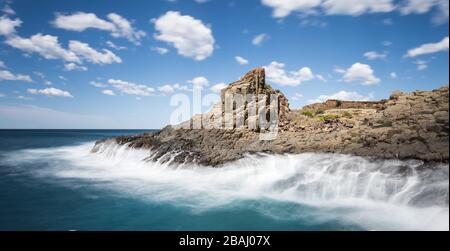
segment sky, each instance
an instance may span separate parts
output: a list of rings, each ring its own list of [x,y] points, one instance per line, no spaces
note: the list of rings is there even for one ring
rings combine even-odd
[[[173,95],[184,94],[191,98],[194,87],[202,88],[202,95],[218,93],[225,85],[237,80],[254,67],[265,67],[267,82],[284,93],[289,99],[291,108],[300,108],[304,105],[329,99],[354,100],[376,100],[388,98],[393,91],[431,90],[449,84],[448,0],[151,0],[100,0],[56,1],[0,0],[0,128],[17,129],[29,128],[44,129],[158,129],[169,123],[171,114],[178,108]]]

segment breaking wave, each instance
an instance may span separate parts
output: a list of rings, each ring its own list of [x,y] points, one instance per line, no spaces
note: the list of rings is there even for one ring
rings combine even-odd
[[[319,221],[332,219],[355,225],[367,230],[449,230],[449,169],[447,164],[436,164],[427,167],[422,161],[376,160],[346,155],[309,153],[294,155],[250,155],[238,161],[226,164],[223,168],[201,167],[192,165],[172,166],[155,162],[143,161],[150,155],[149,151],[131,149],[111,143],[102,145],[97,153],[91,153],[94,142],[76,146],[25,150],[10,153],[7,161],[11,163],[37,163],[46,162],[41,167],[28,171],[39,177],[57,180],[81,180],[99,187],[147,201],[166,203],[186,207],[196,213],[219,208],[230,208],[240,204],[251,205],[250,201],[268,201],[286,203],[292,207],[299,205],[315,208],[307,214],[291,209],[286,211],[262,206],[255,206],[255,210],[274,218],[293,220],[308,218]]]

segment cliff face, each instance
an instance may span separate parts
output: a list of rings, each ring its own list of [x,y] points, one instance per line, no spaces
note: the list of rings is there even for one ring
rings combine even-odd
[[[447,87],[431,91],[418,91],[411,93],[396,92],[389,99],[378,102],[357,102],[331,101],[306,107],[305,109],[291,111],[287,100],[283,94],[269,86],[265,81],[264,70],[260,67],[248,73],[238,81],[231,84],[222,91],[222,102],[212,110],[224,117],[223,102],[226,94],[277,94],[279,126],[278,136],[271,140],[261,140],[259,130],[246,127],[250,118],[248,108],[251,102],[243,103],[243,105],[234,107],[233,126],[228,129],[185,129],[169,126],[155,134],[130,137],[119,137],[112,140],[120,145],[126,144],[133,148],[152,149],[148,160],[165,162],[172,161],[178,163],[195,163],[215,166],[241,158],[247,153],[255,153],[262,152],[278,154],[312,152],[340,153],[383,158],[416,159],[427,161],[449,162],[449,140],[448,136],[449,124],[449,91]],[[236,128],[236,114],[242,114],[246,122],[243,127]],[[208,120],[215,112],[202,115],[203,125],[208,125]],[[259,104],[269,109],[268,100],[259,100]],[[93,151],[99,151],[99,146],[104,143],[99,141]]]

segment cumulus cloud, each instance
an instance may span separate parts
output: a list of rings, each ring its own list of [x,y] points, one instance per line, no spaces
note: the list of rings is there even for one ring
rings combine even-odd
[[[58,37],[49,35],[44,35],[39,33],[34,35],[29,38],[24,38],[17,36],[10,37],[4,42],[12,47],[19,49],[27,53],[36,53],[40,55],[46,59],[60,59],[64,61],[77,63],[81,63],[80,58],[73,52],[62,47],[58,40]]]
[[[397,79],[398,76],[396,72],[391,72],[390,74],[390,78],[393,79]]]
[[[385,52],[381,53],[374,51],[370,51],[365,53],[364,52],[364,57],[365,57],[369,60],[386,59],[387,55],[387,53]]]
[[[188,81],[188,83],[192,84],[194,87],[199,88],[207,87],[209,84],[209,80],[206,78],[202,76],[200,76]]]
[[[252,44],[258,46],[262,45],[262,43],[270,38],[271,37],[267,34],[264,33],[262,34],[257,35],[253,38],[252,43]]]
[[[190,89],[187,86],[178,84],[171,85],[167,84],[168,85],[165,85],[158,87],[158,91],[165,93],[174,93],[176,91],[187,91]]]
[[[87,71],[88,69],[88,68],[84,66],[80,66],[74,63],[68,63],[64,65],[64,69],[67,71],[76,71],[74,70],[81,71]]]
[[[166,48],[162,47],[152,47],[152,49],[151,47],[152,51],[154,51],[160,54],[160,55],[164,55],[168,53],[170,51]]]
[[[182,15],[178,12],[170,11],[153,21],[155,28],[159,33],[154,36],[157,40],[166,42],[175,47],[180,55],[191,58],[198,61],[201,61],[211,56],[214,50],[215,41],[211,29],[200,20],[188,15]]]
[[[299,93],[295,93],[294,96],[291,97],[291,100],[298,101],[302,98],[303,98],[303,94]]]
[[[14,15],[17,13],[14,11],[15,10],[11,8],[9,4],[10,4],[9,0],[8,3],[7,1],[5,5],[1,10],[2,12],[9,15]]]
[[[299,85],[303,82],[311,80],[315,78],[315,77],[312,71],[309,67],[304,67],[296,71],[288,71],[284,70],[285,64],[274,61],[269,64],[269,65],[264,67],[266,72],[266,77],[269,82],[285,86],[295,86]]]
[[[343,81],[348,82],[359,82],[364,85],[371,85],[378,84],[381,80],[374,75],[374,71],[371,67],[370,65],[364,64],[358,62],[354,64],[349,68],[345,70],[343,69],[337,69],[336,72],[344,74],[343,75]]]
[[[140,44],[141,39],[147,34],[143,31],[135,29],[130,21],[115,13],[111,13],[106,16],[110,20],[105,20],[98,17],[93,13],[78,12],[70,15],[57,14],[56,18],[53,22],[53,25],[58,28],[74,31],[81,32],[87,29],[97,29],[111,32],[111,36],[118,38],[119,37],[125,38],[131,42],[136,44]]]
[[[98,88],[103,88],[107,87],[107,85],[99,82],[93,81],[91,81],[90,84],[91,85]]]
[[[215,85],[214,85],[210,88],[210,92],[211,91],[215,93],[220,93],[222,89],[226,88],[228,85],[225,83],[219,83]]]
[[[428,12],[434,10],[432,21],[436,24],[440,24],[448,22],[449,10],[449,0],[403,0],[399,1],[391,0],[261,0],[262,4],[273,9],[272,16],[275,18],[284,18],[295,12],[299,13],[303,16],[308,15],[316,15],[320,14],[329,15],[346,15],[357,16],[369,13],[387,13],[397,11],[404,15],[413,14],[423,14]],[[385,24],[390,25],[392,21],[386,21]]]
[[[373,94],[370,94],[367,96],[362,95],[356,92],[339,91],[339,92],[329,95],[322,95],[318,97],[315,99],[308,100],[308,103],[322,103],[328,101],[326,100],[331,100],[352,101],[368,101],[373,100]]]
[[[40,94],[48,96],[63,97],[73,98],[73,96],[67,91],[66,91],[51,87],[52,88],[38,89],[27,89],[28,93],[33,94],[35,95]]]
[[[440,24],[448,22],[449,12],[449,0],[405,0],[401,2],[399,10],[400,10],[401,14],[405,15],[412,14],[423,14],[428,12],[434,9],[438,10],[434,13],[432,21],[436,24]]]
[[[115,96],[115,94],[113,90],[102,90],[102,94],[104,94],[110,96]]]
[[[107,83],[117,90],[118,91],[122,93],[130,95],[143,96],[152,96],[156,90],[146,85],[134,83],[116,79],[109,79]]]
[[[357,16],[361,15],[365,13],[379,13],[390,12],[394,10],[395,6],[392,0],[325,0],[322,5],[326,14],[331,15],[346,15]]]
[[[293,12],[309,12],[313,10],[313,9],[321,4],[322,0],[261,0],[262,4],[267,6],[273,8],[273,11],[272,16],[276,18],[283,18],[290,15]]]
[[[20,81],[29,82],[33,82],[33,81],[29,75],[17,74],[11,73],[10,71],[6,70],[0,70],[0,82],[1,80],[12,81]]]
[[[121,58],[117,56],[112,52],[106,49],[103,49],[103,52],[98,51],[90,47],[87,43],[83,43],[79,41],[75,41],[73,40],[68,43],[70,44],[69,45],[70,51],[74,53],[81,58],[89,62],[96,64],[105,64],[120,63],[122,62]]]
[[[407,52],[406,56],[409,57],[416,57],[422,55],[440,52],[443,51],[448,51],[449,49],[449,38],[448,36],[444,38],[439,42],[435,43],[430,43],[424,44],[416,48],[411,49]]]
[[[108,46],[111,48],[115,49],[116,50],[125,50],[128,48],[124,46],[121,46],[117,45],[111,41],[107,41],[106,44]]]
[[[246,65],[250,62],[248,60],[240,56],[236,56],[235,59],[238,64],[242,65]]]
[[[0,16],[0,35],[8,36],[13,34],[16,33],[16,27],[20,27],[22,23],[23,22],[19,19],[10,19],[10,18],[6,16],[2,16],[1,18]]]
[[[418,72],[419,71],[420,71],[424,70],[428,68],[428,62],[423,60],[418,60],[413,63],[416,64]]]
[[[122,63],[121,58],[117,56],[112,52],[106,49],[98,51],[90,47],[87,43],[83,43],[75,40],[69,41],[69,48],[67,49],[63,47],[59,42],[58,37],[50,35],[44,35],[39,33],[28,38],[24,38],[17,35],[8,36],[5,43],[12,47],[23,51],[28,54],[36,53],[46,59],[58,59],[69,63],[65,65],[66,70],[72,70],[76,69],[81,70],[86,70],[86,67],[79,66],[85,61],[97,64],[103,64]]]

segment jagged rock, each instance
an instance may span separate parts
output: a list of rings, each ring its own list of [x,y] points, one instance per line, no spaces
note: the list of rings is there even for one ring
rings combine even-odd
[[[258,68],[246,74],[238,81],[231,84],[222,91],[222,102],[215,106],[212,112],[201,116],[203,129],[187,129],[182,126],[168,126],[157,133],[130,137],[120,137],[113,139],[117,144],[152,150],[148,160],[171,161],[178,163],[195,163],[216,166],[241,158],[247,153],[256,153],[263,152],[276,154],[314,152],[340,153],[383,158],[417,159],[426,161],[449,162],[449,140],[448,136],[449,124],[449,91],[447,86],[431,91],[418,91],[410,93],[395,92],[389,99],[376,102],[350,102],[333,100],[307,107],[301,110],[290,110],[288,101],[283,94],[269,86],[265,81],[264,69]],[[215,115],[224,116],[224,99],[227,94],[277,94],[279,105],[278,116],[280,128],[276,137],[269,140],[262,140],[258,131],[248,127],[236,128],[236,114],[243,114],[247,125],[250,118],[248,109],[249,103],[234,107],[232,127],[228,129],[209,127],[209,119]],[[322,109],[321,113],[304,115],[304,111]],[[263,100],[260,105],[267,106],[267,100]],[[192,120],[181,125],[190,125]],[[167,158],[167,154],[171,154],[173,158]],[[104,143],[98,141],[97,146]],[[99,148],[95,146],[93,151]]]

